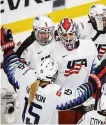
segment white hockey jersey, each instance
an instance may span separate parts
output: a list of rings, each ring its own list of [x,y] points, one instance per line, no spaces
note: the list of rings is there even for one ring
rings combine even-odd
[[[12,82],[13,86],[16,87],[20,85],[20,113],[18,118],[16,119],[19,119],[20,123],[22,123],[22,119],[24,123],[31,124],[44,124],[57,123],[58,117],[57,110],[66,110],[80,105],[90,97],[93,93],[94,88],[93,87],[91,84],[87,83],[78,87],[76,90],[68,89],[64,89],[59,85],[54,84],[50,84],[43,88],[41,87],[39,87],[36,95],[36,99],[34,99],[31,105],[28,104],[28,100],[30,88],[30,85],[34,83],[35,82],[37,78],[35,70],[33,70],[25,65],[25,64],[19,62],[19,58],[13,53],[9,55],[4,59],[4,69],[7,75],[10,82]]]
[[[83,116],[79,121],[77,124],[78,125],[106,125],[106,116],[104,116],[100,114],[96,111],[93,110],[93,111],[88,112],[84,115]]]
[[[88,22],[81,22],[80,24],[79,22],[80,38],[83,39],[89,39],[93,40],[96,45],[98,51],[98,55],[99,59],[100,59],[104,60],[106,57],[106,32],[102,33],[101,33],[97,35],[97,31],[93,28],[92,24]]]
[[[41,45],[36,41],[34,41],[22,54],[21,58],[24,58],[27,63],[30,67],[35,69],[36,68],[36,64],[45,59],[50,58],[50,54],[51,50],[53,47],[52,47],[54,43],[54,41],[53,41],[47,45],[43,46]]]
[[[72,51],[68,51],[64,48],[63,44],[59,41],[60,42],[53,42],[45,46],[41,46],[38,42],[35,42],[29,46],[27,50],[23,53],[22,57],[26,60],[30,67],[36,69],[37,64],[41,61],[48,58],[51,58],[56,61],[59,67],[58,78],[56,83],[64,86],[65,87],[72,88],[77,89],[75,88],[82,84],[88,82],[88,77],[92,68],[94,68],[98,66],[100,62],[99,61],[97,57],[98,54],[95,46],[93,42],[89,40],[80,40],[80,44],[78,48]],[[70,83],[71,81],[71,85]]]
[[[57,80],[57,84],[61,84],[64,87],[73,88],[75,89],[80,85],[84,83],[88,82],[88,77],[92,69],[96,68],[99,64],[100,62],[97,57],[97,55],[98,53],[94,43],[90,40],[79,40],[79,44],[78,48],[71,51],[67,51],[63,44],[59,41],[55,43],[55,46],[53,52],[51,54],[51,58],[56,61],[59,67],[59,71]]]

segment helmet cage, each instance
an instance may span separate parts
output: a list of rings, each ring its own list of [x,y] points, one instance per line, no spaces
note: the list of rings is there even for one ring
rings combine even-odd
[[[89,16],[91,22],[93,26],[96,30],[102,31],[106,31],[106,17],[95,17],[95,19],[92,15],[91,17]],[[100,27],[100,28],[99,29],[99,27]]]
[[[69,51],[74,49],[75,47],[75,43],[77,40],[77,34],[74,29],[74,27],[72,31],[66,33],[62,32],[62,30],[61,25],[58,29],[58,33],[59,37],[65,48]],[[69,38],[68,34],[69,35],[72,35],[74,37]],[[66,34],[67,38],[63,36],[65,36]]]
[[[78,40],[79,34],[79,29],[78,25],[74,22],[75,21],[70,18],[66,18],[68,17],[64,18],[63,21],[62,19],[59,25],[58,26],[58,33],[59,37],[63,44],[65,48],[69,51],[73,50],[74,48],[75,50],[76,41]]]
[[[106,31],[106,7],[103,5],[93,5],[90,9],[89,15],[88,15],[92,24],[94,28],[95,29],[99,31]]]
[[[41,27],[36,27],[38,28],[34,29],[35,33],[35,36],[38,43],[43,46],[46,45],[47,45],[53,40],[54,36],[54,26],[52,27],[48,27],[44,28],[46,27],[39,28]],[[42,37],[43,34],[44,36],[44,34],[48,36],[48,39],[47,37],[45,38]]]

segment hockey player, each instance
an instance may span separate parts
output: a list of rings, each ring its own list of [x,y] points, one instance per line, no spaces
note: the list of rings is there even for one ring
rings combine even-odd
[[[40,62],[42,60],[46,59],[50,57],[50,50],[52,49],[52,45],[54,41],[53,42],[54,34],[54,24],[52,20],[47,16],[46,15],[44,16],[36,16],[34,19],[33,26],[33,30],[31,34],[20,46],[16,52],[19,58],[20,56],[21,58],[21,60],[26,62],[25,63],[29,66],[34,69],[36,68],[36,64]],[[16,47],[15,48],[16,50]]]
[[[26,39],[18,49],[16,53],[17,53],[18,57],[24,58],[26,62],[30,67],[35,69],[36,67],[36,61],[37,63],[40,62],[42,60],[46,59],[50,57],[50,52],[52,48],[52,44],[55,42],[53,41],[54,35],[54,24],[52,20],[47,16],[38,16],[34,18],[33,26],[33,30],[31,35]]]
[[[85,39],[91,39],[95,43],[98,50],[98,55],[99,59],[103,60],[104,59],[106,58],[106,6],[102,4],[96,4],[94,5],[90,8],[88,18],[89,16],[89,21],[87,22],[84,21],[80,23],[79,27],[81,28],[80,31],[80,38]]]
[[[78,39],[79,33],[77,25],[73,19],[67,17],[60,21],[60,22],[58,26],[58,30],[57,30],[59,41],[55,42],[54,48],[51,54],[51,58],[56,61],[59,67],[59,74],[57,79],[57,83],[62,85],[65,87],[73,88],[75,89],[80,85],[86,82],[88,82],[88,77],[91,71],[92,70],[96,69],[100,63],[99,59],[97,57],[98,53],[94,43],[90,40],[86,40]],[[73,83],[75,84],[70,84],[70,80]]]
[[[101,88],[101,84],[100,79],[96,76],[92,74],[92,77],[90,76],[93,81],[92,83],[92,81],[89,83],[83,84],[80,86],[74,91],[75,90],[65,89],[61,88],[61,86],[55,84],[51,84],[55,79],[57,74],[58,68],[57,64],[53,61],[50,59],[44,60],[40,63],[38,65],[36,71],[28,67],[23,63],[20,63],[18,56],[14,53],[13,49],[14,47],[14,43],[12,39],[7,39],[8,34],[4,28],[2,28],[1,31],[1,41],[2,49],[4,52],[4,59],[3,66],[8,78],[13,84],[13,86],[18,87],[20,84],[20,100],[21,104],[19,117],[22,117],[24,123],[29,124],[38,124],[57,123],[57,114],[56,108],[62,110],[72,108],[79,105],[89,98],[96,90]],[[11,32],[8,33],[11,34]]]
[[[55,43],[56,49],[51,53],[51,58],[56,61],[59,67],[59,72],[56,83],[61,85],[64,87],[73,88],[75,89],[80,85],[84,83],[88,82],[89,74],[99,66],[100,62],[97,56],[98,54],[97,50],[94,43],[90,40],[86,40],[78,39],[79,35],[79,30],[77,25],[74,20],[71,19],[67,17],[60,21],[60,22],[58,26],[57,35],[58,33],[58,39],[61,39]],[[83,109],[81,106],[78,111],[77,107],[75,110],[71,111],[70,111],[71,116],[74,111],[74,116],[76,116],[78,114],[82,115]],[[90,103],[94,105],[96,99],[92,99]],[[74,124],[73,120],[70,120],[70,117],[69,119],[69,123],[73,123]],[[62,115],[66,114],[66,111],[64,111]],[[76,122],[79,118],[80,117],[74,119],[76,119]],[[75,84],[72,84],[73,83]],[[72,114],[71,113],[72,112]]]
[[[105,91],[104,92],[102,91],[103,92],[101,97],[98,102],[98,109],[97,110],[93,110],[83,115],[83,116],[79,121],[77,125],[84,125],[82,124],[91,125],[106,125],[106,87],[105,87]],[[105,86],[106,86],[106,83],[105,83],[103,87]]]

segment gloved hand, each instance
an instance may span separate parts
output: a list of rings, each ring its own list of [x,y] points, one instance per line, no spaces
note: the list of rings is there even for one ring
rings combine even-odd
[[[100,78],[96,75],[94,74],[90,74],[89,77],[89,83],[92,84],[94,90],[93,90],[95,94],[96,90],[97,90],[101,89],[101,85],[102,86]]]
[[[96,93],[92,96],[95,98],[95,104],[94,109],[97,110],[97,107],[98,101],[101,95],[101,92],[102,82],[101,82],[104,76],[106,76],[106,68],[104,65],[103,67],[100,71],[98,75],[92,74],[90,74],[89,79],[90,84],[92,84],[94,93]]]
[[[5,27],[2,27],[0,30],[1,36],[0,41],[2,49],[3,52],[4,50],[4,55],[8,55],[9,53],[14,52],[13,50],[15,46],[15,44],[13,40],[12,33],[13,32],[9,29],[6,30]]]
[[[106,66],[104,66],[101,71],[100,71],[98,75],[92,74],[89,75],[89,84],[90,82],[93,86],[96,92],[96,89],[101,89],[102,85],[101,81],[104,76],[106,76]]]

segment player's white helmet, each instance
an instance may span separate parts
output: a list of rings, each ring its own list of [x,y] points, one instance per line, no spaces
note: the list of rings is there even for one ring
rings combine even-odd
[[[78,32],[78,27],[76,23],[74,22],[75,21],[70,18],[66,17],[62,20],[61,20],[58,26],[58,34],[60,39],[64,45],[67,50],[69,51],[75,49],[75,44],[77,40]]]
[[[43,46],[48,44],[53,40],[54,36],[54,24],[52,20],[47,16],[46,15],[44,16],[37,16],[34,18],[33,27],[33,28],[37,42],[39,42],[39,44]]]
[[[90,8],[89,15],[90,20],[94,28],[99,31],[106,31],[106,6],[102,4],[96,4],[94,5]]]
[[[55,62],[51,59],[47,59],[43,61],[39,64],[38,64],[36,69],[37,71],[38,79],[44,81],[54,82],[56,80],[58,73],[58,66],[56,62]]]

